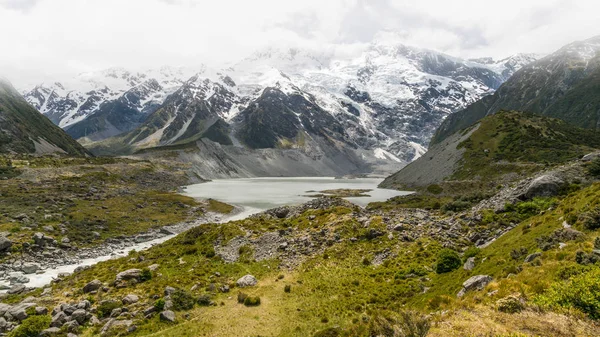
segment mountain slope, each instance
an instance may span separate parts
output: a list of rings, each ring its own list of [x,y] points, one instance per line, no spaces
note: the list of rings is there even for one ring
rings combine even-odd
[[[499,88],[492,96],[485,97],[463,110],[449,116],[440,126],[433,138],[431,144],[440,142],[451,134],[472,124],[487,115],[492,114],[501,109],[505,109],[526,111],[563,119],[577,126],[588,128],[598,128],[600,116],[597,94],[600,65],[600,36],[570,44],[551,54],[524,67]]]
[[[4,80],[0,79],[0,153],[32,153],[36,154],[57,153],[61,153],[78,156],[88,155],[90,153],[67,134],[25,101],[21,95],[14,89],[10,83]]]
[[[388,188],[423,188],[430,185],[450,181],[477,181],[493,187],[499,182],[506,180],[514,180],[520,176],[524,176],[543,169],[550,165],[561,164],[581,157],[600,148],[600,134],[592,130],[577,128],[561,120],[525,113],[510,111],[500,111],[479,121],[476,125],[453,134],[440,143],[432,145],[427,153],[398,172],[384,180],[380,186]]]

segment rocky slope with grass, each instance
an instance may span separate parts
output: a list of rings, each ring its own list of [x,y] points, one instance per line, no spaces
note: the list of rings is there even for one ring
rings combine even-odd
[[[55,153],[66,154],[76,156],[88,156],[91,154],[78,143],[34,108],[27,103],[8,81],[0,78],[0,153],[23,153],[44,154]]]
[[[372,204],[364,209],[337,198],[320,198],[303,205],[270,210],[243,220],[222,224],[202,224],[146,251],[132,252],[127,257],[103,262],[59,279],[43,289],[24,289],[18,294],[5,295],[3,299],[6,323],[2,328],[17,336],[28,328],[45,334],[90,336],[257,335],[290,336],[584,336],[600,334],[600,295],[599,291],[600,252],[600,155],[595,153],[584,158],[553,165],[496,189],[488,195],[465,193],[452,195],[435,190]],[[564,181],[547,180],[547,176],[562,177]]]

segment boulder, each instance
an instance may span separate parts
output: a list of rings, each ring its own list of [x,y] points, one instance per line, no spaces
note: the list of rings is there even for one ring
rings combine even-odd
[[[12,245],[12,241],[6,238],[7,237],[0,236],[0,252],[4,252],[8,251],[11,247]]]
[[[7,289],[7,294],[19,294],[25,291],[26,289],[26,288],[23,284],[19,284],[12,287],[8,290]]]
[[[69,319],[67,315],[63,312],[61,311],[57,313],[52,317],[52,318],[50,326],[59,328],[63,326],[67,321]]]
[[[481,290],[494,279],[488,275],[477,275],[470,278],[463,283],[463,287],[456,297],[461,297],[468,292],[474,290]]]
[[[134,279],[139,281],[141,274],[142,271],[139,269],[130,269],[125,271],[118,273],[116,277],[116,281],[123,281],[134,280]]]
[[[523,196],[527,199],[531,199],[535,197],[548,197],[553,196],[558,194],[561,187],[565,182],[561,179],[552,175],[542,175],[542,176],[535,178],[529,185],[526,189]]]
[[[35,310],[36,315],[47,315],[48,313],[48,309],[45,307],[41,306],[37,306],[36,305]]]
[[[76,321],[80,324],[83,324],[86,320],[87,316],[87,312],[83,309],[76,309],[71,315],[71,319],[75,320]]]
[[[133,325],[133,321],[129,320],[118,320],[111,318],[106,323],[101,330],[100,334],[103,336],[116,334],[120,334],[128,332],[129,328]]]
[[[69,332],[78,332],[80,324],[75,320],[72,320],[67,322],[62,326],[62,330],[65,330]]]
[[[9,282],[12,284],[22,284],[27,283],[30,281],[28,277],[24,276],[25,275],[21,272],[13,272],[9,274]]]
[[[165,296],[169,296],[173,294],[176,290],[174,287],[167,286],[166,288],[165,286],[164,294]]]
[[[165,310],[167,311],[162,311],[160,314],[160,320],[162,321],[171,322],[175,322],[176,318],[176,317],[174,312],[170,310]]]
[[[21,266],[21,270],[26,274],[32,274],[39,270],[40,268],[40,266],[38,264],[34,263],[26,263]]]
[[[471,271],[475,266],[475,258],[473,257],[469,257],[465,263],[464,262],[463,268],[464,270]]]
[[[125,305],[128,305],[136,303],[139,301],[139,296],[133,294],[129,294],[122,299],[122,303]]]
[[[99,280],[94,280],[90,282],[83,287],[83,292],[85,293],[89,293],[93,291],[97,291],[102,285],[102,282]]]
[[[236,281],[236,285],[241,288],[247,287],[254,286],[256,285],[258,281],[257,280],[253,275],[245,275]]]

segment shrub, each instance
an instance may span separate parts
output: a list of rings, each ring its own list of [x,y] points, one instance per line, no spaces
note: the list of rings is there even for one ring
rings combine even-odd
[[[500,299],[496,302],[498,311],[506,313],[517,313],[522,311],[525,307],[522,299],[516,296],[513,295]]]
[[[440,274],[452,271],[460,267],[461,263],[461,259],[457,252],[453,250],[449,249],[443,249],[439,252],[438,256],[436,268],[436,273]]]
[[[163,298],[159,298],[161,299],[156,300],[154,304],[154,306],[155,310],[159,312],[163,310],[165,306],[165,300]]]
[[[586,314],[592,319],[600,319],[600,269],[594,268],[588,272],[574,276],[567,282],[562,281],[553,283],[546,293],[533,298],[535,302],[540,305],[546,307],[555,308],[576,309]]]
[[[260,297],[256,296],[249,296],[244,299],[244,305],[247,306],[259,306],[261,303]]]
[[[193,308],[195,303],[195,299],[191,294],[186,291],[181,289],[178,289],[170,295],[173,303],[173,309],[177,311],[184,310],[189,310]]]
[[[285,285],[284,290],[285,293],[290,293],[291,291],[291,285]]]
[[[50,316],[45,315],[43,316],[33,316],[26,319],[14,330],[10,333],[9,337],[37,337],[44,330],[50,326],[51,320]]]
[[[239,291],[237,298],[238,303],[243,304],[245,300],[248,296],[247,294],[240,292]]]
[[[595,177],[600,177],[600,158],[596,158],[589,164],[588,169],[588,174],[589,174]]]
[[[150,270],[146,268],[145,268],[141,270],[140,280],[143,282],[148,281],[152,279],[152,274]]]
[[[436,184],[432,184],[427,187],[427,191],[430,193],[437,195],[443,192],[443,188],[440,186]]]
[[[101,302],[100,302],[97,308],[97,313],[99,318],[104,318],[110,316],[110,315],[114,309],[118,308],[122,305],[120,301],[110,300],[105,300]]]
[[[579,217],[579,221],[583,224],[584,228],[588,229],[589,230],[595,230],[600,228],[600,209],[598,208],[597,208],[593,210],[592,211],[583,213]]]
[[[198,298],[198,304],[201,306],[209,306],[213,303],[212,302],[210,295],[206,294],[202,295]]]

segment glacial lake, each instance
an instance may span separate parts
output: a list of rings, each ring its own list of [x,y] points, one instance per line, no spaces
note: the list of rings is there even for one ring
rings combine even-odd
[[[238,220],[265,210],[286,205],[298,205],[313,199],[310,195],[315,195],[324,190],[347,189],[368,189],[367,196],[359,197],[348,197],[344,199],[363,207],[372,202],[383,201],[396,196],[411,194],[411,192],[383,189],[377,187],[384,179],[377,178],[338,179],[331,177],[297,177],[287,178],[250,178],[217,180],[185,187],[183,194],[195,198],[210,198],[230,204],[242,209],[242,211],[232,216],[227,220]]]

